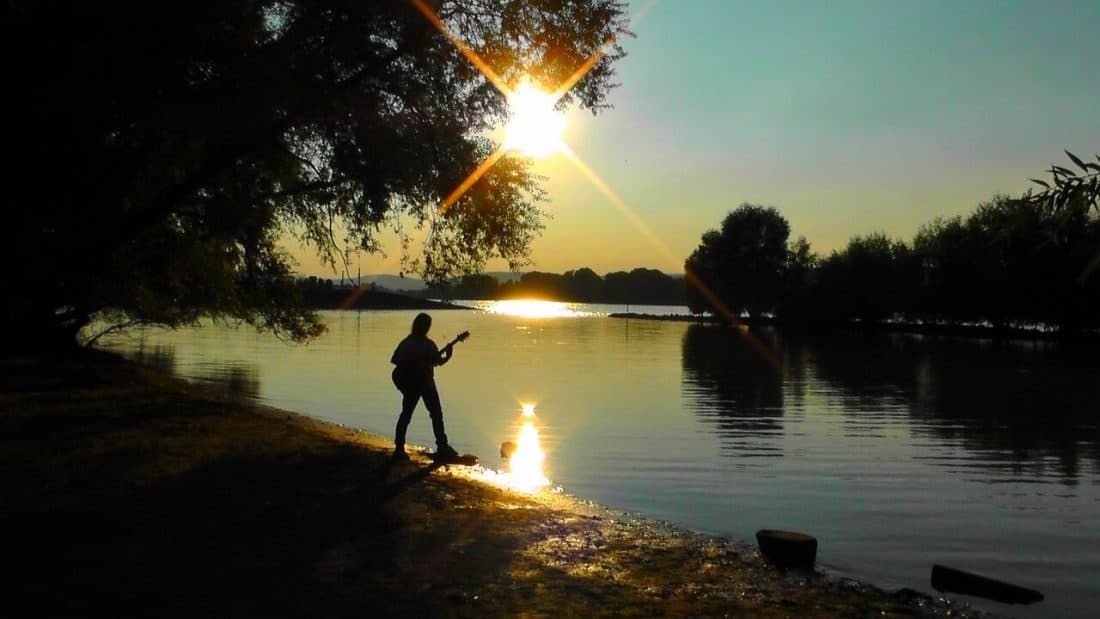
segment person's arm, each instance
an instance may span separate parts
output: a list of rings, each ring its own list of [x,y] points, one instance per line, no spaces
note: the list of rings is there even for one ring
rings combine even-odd
[[[441,366],[446,364],[452,358],[454,349],[453,344],[449,344],[444,347],[440,354],[436,363],[437,366]]]

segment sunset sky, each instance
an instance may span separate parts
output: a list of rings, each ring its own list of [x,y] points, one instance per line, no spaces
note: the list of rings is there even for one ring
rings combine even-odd
[[[648,235],[560,154],[537,164],[538,171],[550,177],[547,229],[534,245],[532,270],[559,272],[588,265],[599,273],[643,266],[677,273],[705,230],[716,227],[727,212],[744,201],[776,206],[791,222],[792,237],[805,236],[820,254],[843,246],[851,236],[879,231],[910,241],[919,225],[934,217],[966,213],[996,193],[1021,193],[1051,163],[1065,164],[1064,148],[1089,157],[1100,151],[1100,80],[1097,76],[1100,1],[977,1],[851,2],[695,0],[631,1],[637,38],[623,42],[630,55],[617,64],[619,86],[609,97],[614,108],[597,116],[570,110],[564,139],[653,235]],[[362,273],[397,273],[397,251],[391,241],[389,258],[362,257]],[[303,273],[330,276],[307,252],[295,250]]]

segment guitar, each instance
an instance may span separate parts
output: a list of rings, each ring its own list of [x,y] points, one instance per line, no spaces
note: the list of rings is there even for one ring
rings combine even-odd
[[[455,344],[462,342],[469,338],[471,332],[467,331],[462,331],[456,338],[440,349],[440,359],[444,351],[448,351],[452,349]]]
[[[407,367],[395,367],[391,375],[392,380],[395,386],[398,390],[403,392],[410,388],[419,373],[415,368]],[[454,345],[468,339],[470,335],[469,331],[463,331],[453,340],[440,349],[439,356],[435,361],[434,365],[438,365],[442,358],[444,352],[452,350]]]

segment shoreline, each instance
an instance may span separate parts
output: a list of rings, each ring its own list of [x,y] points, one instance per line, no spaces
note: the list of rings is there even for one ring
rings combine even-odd
[[[1085,331],[1074,333],[1064,333],[1017,327],[1007,327],[997,328],[978,325],[953,325],[930,323],[866,323],[852,322],[828,325],[805,325],[794,323],[786,323],[769,318],[751,319],[744,318],[738,327],[773,327],[790,331],[814,334],[825,334],[856,331],[873,334],[878,333],[884,334],[897,333],[932,336],[983,338],[988,339],[1072,342],[1076,341],[1100,342],[1100,331]],[[657,321],[682,322],[714,326],[727,325],[726,321],[712,315],[700,315],[682,314],[670,315],[629,312],[608,313],[608,318]]]
[[[24,567],[18,595],[4,602],[41,614],[51,589],[67,591],[49,610],[77,611],[109,599],[122,604],[122,614],[148,612],[155,600],[180,596],[177,586],[203,595],[174,602],[167,615],[327,615],[369,611],[393,614],[461,616],[660,615],[714,616],[737,611],[766,616],[919,616],[981,613],[913,591],[887,592],[851,579],[774,570],[749,543],[702,535],[671,524],[612,510],[563,493],[522,494],[475,479],[476,469],[429,466],[424,453],[415,454],[412,467],[388,466],[389,439],[294,412],[230,399],[218,392],[99,351],[72,361],[6,360],[0,424],[0,458],[11,495],[4,525],[25,532],[12,546],[9,559]]]

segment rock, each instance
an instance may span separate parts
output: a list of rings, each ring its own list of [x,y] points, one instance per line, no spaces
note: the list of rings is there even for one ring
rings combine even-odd
[[[1043,594],[1037,591],[948,567],[940,565],[933,565],[931,573],[931,586],[939,592],[948,592],[971,595],[1010,604],[1029,604],[1044,600]]]
[[[797,532],[763,529],[756,532],[757,541],[762,554],[774,563],[777,567],[812,570],[816,560],[817,542],[816,538],[806,534]]]

